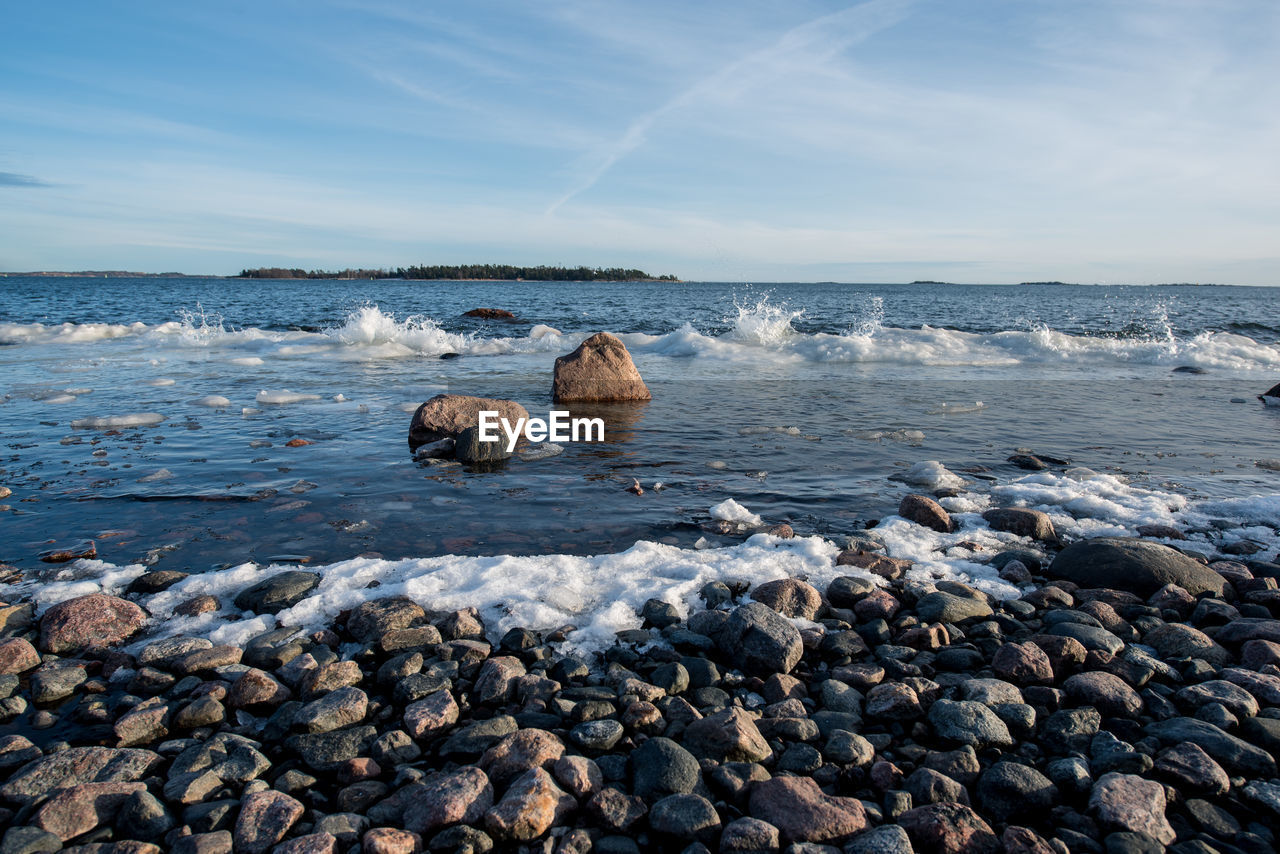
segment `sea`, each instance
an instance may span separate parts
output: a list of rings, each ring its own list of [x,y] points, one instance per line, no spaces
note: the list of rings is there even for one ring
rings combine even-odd
[[[1259,287],[650,282],[584,283],[29,277],[0,277],[0,484],[12,492],[0,501],[0,599],[48,604],[88,592],[120,593],[142,572],[174,569],[189,576],[146,602],[158,633],[199,633],[232,643],[277,625],[316,625],[372,596],[409,595],[436,609],[478,606],[494,628],[577,626],[576,642],[589,647],[639,623],[635,609],[652,596],[694,609],[708,579],[831,578],[834,556],[854,538],[873,536],[893,555],[913,559],[919,580],[955,578],[1005,597],[1018,594],[988,563],[999,551],[1033,545],[987,528],[980,512],[993,506],[1045,509],[1064,538],[1135,535],[1139,525],[1170,524],[1191,533],[1180,547],[1274,559],[1280,536],[1280,412],[1257,398],[1280,380],[1280,289]],[[513,399],[541,418],[554,408],[605,421],[603,442],[532,443],[503,467],[488,471],[414,454],[406,438],[417,405],[444,392]],[[558,407],[550,399],[554,361],[600,330],[622,338],[653,395],[650,402]],[[275,572],[317,571],[323,582],[305,601],[275,617],[237,612],[233,594]],[[938,534],[895,516],[903,495],[939,491],[959,530]],[[200,617],[174,616],[178,603],[208,592],[224,606]],[[90,542],[96,558],[50,564],[41,556]],[[479,306],[511,311],[516,320],[480,320],[463,314]],[[1009,459],[1029,453],[1048,461],[1046,470],[1028,471]],[[798,535],[788,541],[759,531],[784,521]]]

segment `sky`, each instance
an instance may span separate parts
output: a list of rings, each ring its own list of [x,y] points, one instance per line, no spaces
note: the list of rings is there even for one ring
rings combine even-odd
[[[324,268],[484,263],[620,266],[713,281],[1206,282],[1280,286],[1280,4],[1267,0],[920,0],[733,2],[331,2],[327,0],[197,3],[68,1],[8,5],[0,54],[0,271],[112,269],[225,274],[256,266]]]

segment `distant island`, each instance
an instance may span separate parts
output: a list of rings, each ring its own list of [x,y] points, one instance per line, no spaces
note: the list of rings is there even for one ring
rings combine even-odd
[[[96,278],[210,278],[210,276],[172,272],[152,273],[112,270],[94,270],[92,271],[41,271],[19,272],[0,272],[0,276],[5,277],[71,277]]]
[[[1039,281],[1037,282],[1020,282],[1019,285],[1028,286],[1038,286],[1045,285],[1062,286],[1070,284],[1060,281]]]
[[[910,283],[912,285],[950,285],[955,284],[950,282],[931,280],[917,280]]]
[[[653,276],[639,269],[578,267],[572,268],[547,266],[523,267],[509,265],[476,264],[472,265],[443,265],[400,267],[393,269],[346,269],[339,271],[310,270],[273,267],[242,270],[236,278],[271,279],[388,279],[433,280],[526,281],[585,281],[589,282],[618,281],[680,281],[675,275]]]

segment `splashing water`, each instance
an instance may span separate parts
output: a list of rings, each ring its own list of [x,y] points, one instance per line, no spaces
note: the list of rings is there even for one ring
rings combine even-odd
[[[847,336],[867,338],[874,337],[883,327],[884,315],[884,302],[882,296],[871,296],[863,313],[849,329]]]
[[[393,314],[384,313],[377,305],[369,304],[349,313],[341,326],[325,331],[329,337],[342,344],[374,346],[393,344],[427,355],[464,351],[473,343],[471,335],[445,332],[434,319],[424,315],[413,315],[399,322]]]
[[[767,295],[762,297],[753,306],[733,301],[738,316],[733,320],[733,328],[723,337],[742,343],[764,346],[779,346],[795,335],[796,331],[790,324],[804,315],[804,310],[789,310],[785,304],[777,305],[770,303]]]
[[[178,331],[185,341],[200,344],[208,344],[226,334],[223,315],[206,312],[198,301],[194,310],[182,308],[176,313],[180,319]],[[164,331],[165,324],[157,327],[157,331]]]

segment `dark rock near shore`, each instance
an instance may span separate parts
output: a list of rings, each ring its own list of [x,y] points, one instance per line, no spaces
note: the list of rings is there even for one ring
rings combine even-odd
[[[462,316],[475,318],[488,319],[515,320],[516,316],[511,312],[507,310],[490,308],[476,308],[464,312]]]
[[[1048,569],[1049,577],[1065,579],[1085,588],[1114,588],[1131,592],[1149,597],[1167,584],[1175,584],[1195,596],[1206,593],[1221,597],[1225,592],[1225,579],[1214,571],[1169,547],[1138,539],[1099,538],[1075,542],[1059,553]]]
[[[248,588],[237,595],[234,601],[235,607],[258,613],[276,613],[298,603],[320,584],[320,576],[315,573],[293,570],[289,570],[270,577]]]
[[[735,663],[748,672],[769,674],[789,672],[799,660],[803,652],[803,644],[799,633],[793,625],[775,611],[762,603],[754,602],[738,607],[732,612],[720,633],[718,642],[721,649],[733,658]]]
[[[1059,540],[1049,516],[1042,511],[1022,508],[998,508],[985,511],[982,515],[992,530],[1008,532],[1017,535],[1049,543],[1055,543]]]

